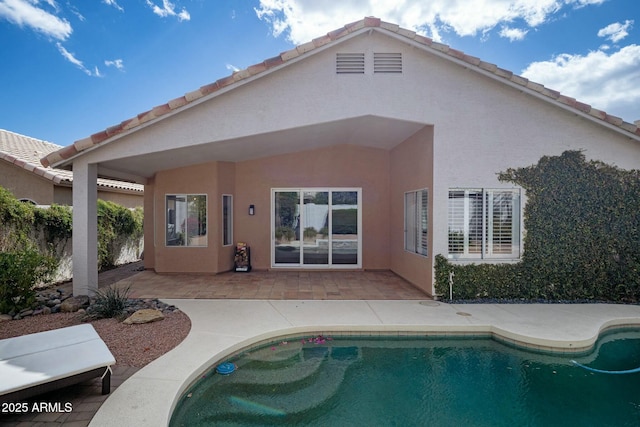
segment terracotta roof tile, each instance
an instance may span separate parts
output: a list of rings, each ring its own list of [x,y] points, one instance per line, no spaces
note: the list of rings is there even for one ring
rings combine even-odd
[[[286,62],[296,57],[300,56],[300,52],[298,52],[298,50],[294,48],[295,49],[288,50],[280,54],[281,59]],[[267,67],[265,63],[261,63],[266,67]]]
[[[262,63],[255,64],[247,68],[248,73],[252,76],[263,72],[267,70],[267,66],[266,66],[263,61]]]
[[[185,96],[183,96],[174,99],[168,102],[171,109],[176,109],[183,106],[189,104]],[[202,93],[208,94],[214,92],[218,89],[218,85],[215,83],[208,85],[204,86],[200,89]]]
[[[185,95],[184,97],[188,104],[202,97],[203,95],[200,89],[193,91],[186,94]],[[224,86],[218,83],[220,82],[216,82],[216,83],[220,89]]]
[[[349,32],[346,26],[345,26],[332,31],[327,34],[332,40],[337,40],[337,39],[347,35]]]
[[[415,39],[417,35],[415,31],[410,30],[402,28],[399,28],[397,32],[400,35],[406,37],[410,39]]]
[[[76,146],[77,150],[82,151],[89,148],[93,145],[93,141],[91,137],[87,138],[85,138],[76,142],[74,145]]]
[[[591,109],[591,106],[588,104],[577,101],[575,107],[576,108],[579,110],[584,112],[588,114]]]
[[[363,25],[366,27],[380,27],[382,22],[380,18],[372,17],[365,17],[363,21]],[[396,32],[399,27],[400,26],[395,26],[395,30]]]
[[[510,80],[511,81],[515,83],[523,86],[527,86],[528,80],[528,79],[518,75],[512,74]]]
[[[479,58],[472,56],[464,54],[463,55],[463,60],[466,62],[475,66],[479,66],[481,62],[481,61]]]
[[[630,124],[584,104],[553,90],[506,70],[443,44],[392,23],[384,22],[375,17],[366,17],[361,20],[347,24],[320,37],[251,66],[187,94],[123,122],[119,125],[91,137],[92,145],[102,144],[109,138],[137,127],[144,123],[163,116],[198,99],[235,84],[247,78],[260,74],[300,56],[306,54],[365,28],[378,28],[382,31],[390,32],[406,38],[410,43],[416,43],[434,51],[466,62],[470,66],[484,71],[533,91],[547,96],[550,102],[556,102],[574,108],[578,111],[616,126],[635,135],[639,134],[637,124]],[[69,157],[50,152],[42,161],[43,165],[54,164]],[[78,152],[88,148],[86,139],[74,143]]]
[[[380,22],[382,21],[378,20],[378,25],[368,25],[364,24],[367,26],[378,26],[384,29],[388,30],[392,32],[398,33],[400,29],[400,25],[384,22]]]
[[[328,35],[324,35],[326,36],[319,37],[312,40],[313,45],[317,48],[323,46],[332,42],[332,40]]]
[[[490,63],[482,61],[479,62],[478,67],[482,69],[491,73],[496,73],[498,69],[497,65],[495,64]]]
[[[84,144],[87,148],[93,145],[90,138],[78,141],[76,147],[72,146],[64,147],[48,142],[0,129],[0,160],[8,162],[29,172],[59,184],[64,182],[71,183],[74,175],[71,171],[43,166],[44,161],[39,159],[58,158],[62,161],[64,155],[69,155],[77,152],[77,145]],[[119,181],[99,178],[98,187],[132,191],[142,193],[144,189],[142,185]]]
[[[265,64],[267,68],[272,68],[283,64],[284,62],[281,56],[277,56],[275,57],[269,58],[264,61],[264,65]]]
[[[591,115],[599,119],[604,120],[605,120],[607,115],[604,111],[593,108],[592,108],[589,113]]]
[[[106,130],[91,135],[91,139],[96,146],[98,144],[109,138],[109,136]],[[75,148],[75,146],[73,145],[69,146]]]
[[[312,42],[307,42],[307,43],[297,46],[296,49],[300,54],[303,54],[312,50],[316,48],[315,44]]]
[[[432,48],[441,52],[448,52],[450,48],[449,46],[438,42],[432,41],[431,46]]]
[[[611,124],[613,124],[617,126],[621,126],[624,122],[621,118],[607,114],[605,121]]]
[[[352,33],[357,31],[363,28],[365,28],[365,20],[359,20],[361,21],[356,21],[345,25],[345,27],[349,33]]]
[[[433,42],[434,41],[430,38],[422,35],[417,34],[413,39],[417,42],[421,44],[423,44],[427,46],[432,46]]]
[[[171,112],[171,107],[167,104],[162,104],[158,106],[157,106],[152,109],[152,111],[155,117],[158,117],[168,113]]]

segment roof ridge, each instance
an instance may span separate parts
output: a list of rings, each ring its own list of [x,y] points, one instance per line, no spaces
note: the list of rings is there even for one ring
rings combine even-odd
[[[399,35],[429,48],[438,54],[449,56],[483,72],[488,73],[546,97],[554,101],[640,137],[640,126],[636,123],[625,122],[622,118],[614,116],[552,89],[509,71],[458,50],[395,24],[389,23],[375,17],[364,17],[366,18],[345,25],[324,35],[285,51],[274,57],[270,58],[241,70],[235,71],[231,74],[151,109],[78,141],[44,157],[41,162],[45,167],[71,158],[77,154],[93,146],[99,145],[114,136],[136,128],[152,120],[163,116],[197,100],[254,76],[284,64],[293,59],[324,46],[365,28],[379,28]]]

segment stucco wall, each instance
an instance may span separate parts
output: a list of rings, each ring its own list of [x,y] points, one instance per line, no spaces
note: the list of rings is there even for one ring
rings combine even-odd
[[[0,161],[0,185],[10,191],[17,199],[28,199],[33,201],[37,204],[44,205],[48,205],[54,202],[54,187],[52,182],[43,178],[38,177],[31,173],[23,169],[10,164],[4,161]]]
[[[346,145],[337,145],[332,147],[237,163],[236,168],[235,228],[236,240],[246,242],[251,246],[252,264],[254,268],[263,269],[270,268],[270,229],[271,189],[293,187],[362,187],[362,268],[367,269],[390,269],[388,240],[389,234],[389,158],[386,150]],[[254,203],[256,211],[255,216],[248,216],[248,206]]]
[[[392,270],[427,293],[432,294],[432,245],[433,228],[429,224],[428,233],[428,255],[424,256],[406,251],[404,247],[404,192],[428,189],[428,222],[432,224],[433,162],[433,127],[425,127],[424,129],[393,149],[391,153],[391,172],[390,176],[391,188],[391,222],[390,243],[391,251],[390,258]]]
[[[211,162],[186,168],[182,168],[164,171],[156,175],[154,182],[154,227],[155,233],[154,244],[155,250],[154,267],[157,272],[190,272],[217,273],[217,252],[219,244],[217,225],[217,217],[211,213],[218,212],[219,203],[216,196],[217,192],[217,162]],[[170,194],[207,194],[207,246],[199,247],[165,246],[165,232],[166,206],[165,197]]]

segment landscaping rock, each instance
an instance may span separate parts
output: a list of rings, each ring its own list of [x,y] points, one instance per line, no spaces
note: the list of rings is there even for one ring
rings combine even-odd
[[[81,296],[76,296],[65,299],[62,303],[60,307],[60,311],[65,312],[77,312],[80,308],[84,308],[89,306],[90,301],[89,297],[84,295],[79,295]]]
[[[160,310],[154,309],[143,309],[135,312],[135,313],[123,321],[124,324],[140,324],[149,323],[165,319],[164,316]]]
[[[12,320],[14,318],[10,315],[6,314],[0,314],[0,323],[6,321]]]

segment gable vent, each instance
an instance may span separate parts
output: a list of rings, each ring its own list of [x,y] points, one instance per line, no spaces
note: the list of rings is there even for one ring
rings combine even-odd
[[[364,53],[337,53],[336,62],[336,74],[364,74],[365,68],[365,57]]]
[[[374,73],[402,73],[402,53],[374,53]]]

